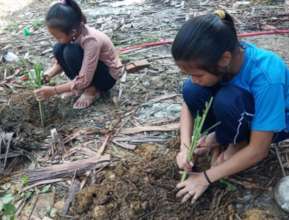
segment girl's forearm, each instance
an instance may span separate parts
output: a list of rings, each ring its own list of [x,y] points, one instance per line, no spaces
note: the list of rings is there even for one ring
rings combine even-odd
[[[193,118],[186,104],[184,103],[183,103],[181,111],[180,124],[180,129],[181,147],[180,151],[181,150],[185,149],[190,146],[191,142],[193,125]]]
[[[53,77],[62,72],[62,67],[57,63],[55,63],[50,69],[46,71],[46,74],[50,76],[51,77]]]
[[[71,82],[73,81],[62,84],[54,86],[55,92],[57,94],[61,94],[63,93],[72,91],[73,82]]]
[[[270,144],[268,144],[264,143],[263,146],[253,145],[249,145],[240,150],[236,153],[229,159],[225,161],[219,165],[211,168],[207,170],[207,174],[212,182],[216,181],[224,177],[226,177],[247,169],[253,166],[266,157],[269,150],[269,148]]]

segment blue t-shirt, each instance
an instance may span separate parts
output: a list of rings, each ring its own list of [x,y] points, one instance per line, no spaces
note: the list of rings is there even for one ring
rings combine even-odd
[[[229,83],[231,83],[247,90],[253,95],[255,104],[255,112],[252,123],[251,128],[254,131],[267,131],[278,132],[284,130],[289,130],[289,69],[281,58],[275,54],[273,52],[258,48],[254,45],[246,42],[241,42],[242,45],[245,51],[244,61],[240,71]]]

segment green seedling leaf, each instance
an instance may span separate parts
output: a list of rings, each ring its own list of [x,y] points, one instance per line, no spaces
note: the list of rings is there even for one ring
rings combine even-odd
[[[34,65],[34,69],[28,73],[30,82],[33,86],[33,88],[40,88],[43,84],[43,68],[41,64],[37,63],[35,64]],[[39,100],[38,104],[40,116],[41,122],[42,127],[44,127],[44,116],[42,106],[42,104]]]
[[[31,32],[29,26],[25,26],[23,29],[23,35],[26,37],[31,36],[32,33]]]
[[[21,180],[22,186],[27,186],[29,182],[29,177],[25,175],[21,177]]]
[[[42,20],[39,19],[32,21],[32,26],[34,30],[36,30],[40,28],[42,25],[43,27],[44,21]]]
[[[14,200],[14,196],[11,194],[5,194],[4,196],[0,198],[0,200],[4,203],[2,204],[7,204],[12,202]]]
[[[6,216],[14,216],[16,212],[16,209],[14,205],[9,203],[10,204],[5,204],[2,209],[3,214]]]
[[[24,195],[25,199],[30,199],[33,194],[33,192],[29,191],[27,193],[26,191]]]
[[[50,191],[50,185],[48,185],[44,186],[41,190],[41,193],[46,193]]]
[[[4,204],[0,199],[0,214],[2,210],[3,208]]]
[[[223,186],[229,191],[232,192],[237,190],[236,186],[235,186],[230,182],[224,179],[220,179],[222,180],[219,180],[219,183]]]

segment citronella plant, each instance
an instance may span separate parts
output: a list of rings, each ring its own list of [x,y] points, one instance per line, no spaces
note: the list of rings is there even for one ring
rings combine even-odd
[[[34,64],[34,66],[33,70],[28,73],[30,85],[34,88],[40,88],[43,84],[43,68],[41,64]],[[44,127],[44,116],[43,112],[42,105],[41,101],[38,101],[38,104],[40,116],[41,122],[41,126]]]
[[[191,144],[188,149],[187,160],[188,161],[192,161],[193,157],[193,154],[197,146],[197,144],[202,135],[202,129],[206,118],[212,103],[213,99],[212,97],[205,105],[205,109],[201,117],[198,113],[194,120],[193,132],[192,137]],[[187,176],[187,172],[185,170],[182,174],[181,181],[183,181],[185,180]]]

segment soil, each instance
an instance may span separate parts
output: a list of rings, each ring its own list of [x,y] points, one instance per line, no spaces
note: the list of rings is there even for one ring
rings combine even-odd
[[[239,186],[237,190],[231,191],[220,183],[213,184],[205,194],[193,206],[189,203],[181,204],[179,199],[175,197],[176,191],[176,185],[180,180],[179,171],[174,161],[178,148],[178,141],[168,143],[169,149],[165,153],[157,150],[157,146],[151,145],[147,145],[141,148],[136,151],[135,159],[132,158],[120,161],[116,166],[99,176],[100,183],[92,185],[77,194],[75,203],[71,210],[71,215],[81,219],[117,219],[121,220],[128,219],[192,219],[212,219],[235,219],[235,215],[237,214],[245,219],[282,219],[272,210],[266,210],[262,203],[258,205],[259,209],[252,210],[248,209],[244,203],[239,200],[246,194],[246,190]],[[208,161],[202,160],[198,165],[197,169],[201,170],[208,165]],[[260,196],[257,194],[268,193],[257,190],[251,190],[252,198]],[[252,172],[260,175],[264,170],[259,169]],[[236,207],[238,203],[245,206],[241,209]],[[267,160],[268,164],[272,158]],[[274,164],[269,164],[275,166]]]

